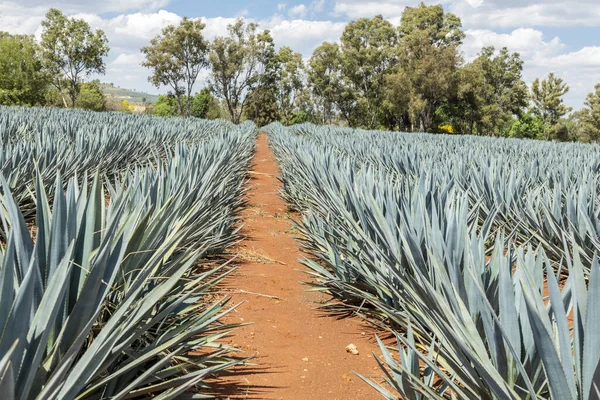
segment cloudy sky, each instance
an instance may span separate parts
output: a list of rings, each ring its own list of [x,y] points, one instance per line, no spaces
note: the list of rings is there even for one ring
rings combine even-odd
[[[86,19],[93,27],[103,29],[109,38],[111,47],[106,76],[102,80],[124,87],[160,94],[165,90],[153,88],[147,81],[148,71],[139,66],[141,59],[139,50],[166,25],[176,23],[184,16],[201,17],[207,25],[206,36],[211,38],[225,33],[227,25],[239,16],[259,22],[262,28],[271,30],[277,46],[288,45],[308,58],[315,47],[324,41],[337,41],[347,21],[361,17],[369,17],[380,14],[397,24],[404,7],[417,5],[419,1],[399,0],[369,1],[355,0],[253,0],[248,1],[163,0],[0,0],[0,30],[16,33],[40,34],[40,21],[50,7],[55,7],[70,15]],[[586,96],[600,80],[600,0],[559,1],[555,0],[436,0],[426,4],[443,4],[445,9],[460,16],[467,34],[463,50],[466,61],[472,59],[484,45],[506,46],[512,51],[519,51],[525,61],[525,79],[529,82],[552,71],[567,81],[572,88],[565,101],[570,105],[577,108],[582,106]]]

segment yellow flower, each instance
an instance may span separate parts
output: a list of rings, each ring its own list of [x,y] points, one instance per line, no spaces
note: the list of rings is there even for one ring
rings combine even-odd
[[[438,126],[438,130],[439,129],[444,132],[450,134],[452,134],[456,133],[452,125],[446,124],[448,125],[442,125]]]

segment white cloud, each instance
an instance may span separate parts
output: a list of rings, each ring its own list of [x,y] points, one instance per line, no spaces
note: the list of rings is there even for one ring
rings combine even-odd
[[[269,29],[277,46],[289,46],[295,51],[300,52],[303,56],[308,57],[311,55],[315,48],[325,41],[338,41],[344,29],[346,24],[342,22],[322,21],[292,20],[286,20],[279,18],[275,18],[261,22],[260,28]]]
[[[541,26],[600,26],[600,2],[596,0],[579,0],[575,1],[553,0],[425,0],[426,5],[441,4],[448,10],[460,16],[465,26],[470,28],[481,27],[500,27],[507,28]],[[398,20],[406,6],[416,6],[419,2],[410,0],[387,0],[381,1],[365,0],[335,0],[334,13],[339,16],[343,16],[351,18],[368,17],[380,14],[387,18]]]
[[[144,58],[141,53],[131,53],[129,54],[125,53],[121,53],[112,61],[111,65],[116,66],[123,66],[140,65]]]
[[[556,37],[549,41],[545,41],[543,33],[541,31],[530,28],[520,28],[505,34],[500,34],[490,30],[481,30],[471,29],[466,31],[467,36],[464,42],[463,49],[467,60],[473,59],[482,48],[488,46],[493,46],[498,49],[506,46],[511,52],[519,52],[523,58],[529,60],[535,60],[555,54],[565,47],[558,37]]]
[[[344,16],[352,18],[371,17],[377,15],[382,15],[386,18],[393,20],[398,20],[407,6],[411,5],[411,2],[407,0],[405,1],[371,1],[349,0],[340,0],[335,2],[334,10],[333,11],[336,16]],[[416,3],[412,2],[413,6]]]
[[[5,7],[12,9],[22,9],[29,10],[42,8],[45,11],[52,7],[57,8],[68,14],[85,13],[92,13],[96,14],[134,11],[143,10],[146,12],[151,12],[166,7],[173,0],[105,0],[101,1],[95,0],[53,0],[49,1],[31,0],[20,0],[14,1],[2,2]]]
[[[288,14],[290,17],[295,18],[303,18],[307,15],[308,11],[308,10],[305,4],[300,4],[289,9]]]
[[[282,11],[283,11],[287,8],[287,4],[285,3],[280,3],[278,4],[277,5],[277,10],[281,12]]]

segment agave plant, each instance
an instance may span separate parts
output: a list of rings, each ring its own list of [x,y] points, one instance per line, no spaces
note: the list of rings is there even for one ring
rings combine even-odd
[[[202,265],[204,255],[217,252],[235,240],[234,225],[244,178],[253,146],[254,127],[248,126],[242,135],[218,134],[204,142],[177,145],[153,166],[133,168],[114,175],[110,183],[97,172],[92,180],[71,178],[65,188],[59,171],[52,191],[54,195],[51,202],[41,176],[37,176],[35,191],[35,225],[30,227],[11,192],[10,183],[3,181],[0,213],[6,245],[0,249],[0,399],[49,399],[202,398],[189,389],[201,390],[207,377],[238,362],[226,356],[233,350],[219,343],[219,339],[235,327],[218,322],[231,309],[226,298],[211,305],[205,296],[231,269],[225,266]]]
[[[269,127],[271,143],[282,166],[285,197],[304,214],[302,229],[305,249],[314,257],[305,263],[314,270],[322,286],[334,294],[370,306],[370,311],[385,319],[399,341],[394,351],[381,344],[388,386],[384,387],[370,382],[384,397],[415,399],[444,398],[479,399],[596,399],[600,382],[599,330],[600,312],[591,306],[600,292],[598,263],[594,256],[596,233],[596,179],[584,174],[598,172],[594,159],[586,161],[580,154],[597,152],[597,148],[569,147],[584,172],[569,169],[562,175],[554,169],[510,172],[506,162],[491,152],[514,161],[515,142],[419,135],[407,137],[377,136],[362,131],[342,130],[332,135],[332,129],[306,126],[286,129],[276,125]],[[469,149],[490,156],[489,162],[464,153],[467,140]],[[534,160],[550,169],[548,160]],[[552,157],[548,158],[557,165],[564,162]],[[450,147],[450,156],[440,153]],[[443,164],[434,168],[433,159]],[[395,350],[401,359],[391,356]]]
[[[170,229],[168,207],[149,213],[124,201],[110,211],[106,210],[100,183],[97,177],[88,193],[71,181],[65,194],[61,193],[62,182],[57,182],[57,195],[51,212],[42,186],[38,185],[38,206],[35,243],[11,195],[4,195],[2,204],[6,211],[3,220],[9,241],[2,253],[2,286],[0,294],[0,351],[2,355],[1,392],[6,399],[130,398],[159,393],[165,398],[175,398],[208,374],[227,366],[227,361],[219,357],[225,349],[196,356],[188,355],[191,350],[218,347],[215,340],[231,328],[214,324],[223,314],[224,302],[209,306],[197,303],[222,273],[219,269],[200,273],[193,272],[193,267],[202,254],[200,250],[177,254],[175,250],[187,234],[185,217],[176,220],[178,229]]]
[[[36,207],[31,201],[30,193],[34,187],[33,175],[39,177],[47,188],[50,196],[54,181],[59,173],[66,180],[72,177],[84,178],[86,171],[98,171],[109,176],[116,176],[125,170],[140,166],[152,165],[162,158],[172,153],[177,144],[197,145],[213,139],[215,135],[242,136],[257,129],[250,123],[236,126],[229,122],[179,118],[167,119],[143,115],[132,115],[120,113],[98,113],[87,111],[38,108],[0,107],[0,172],[9,184],[13,195],[26,217],[34,216]]]
[[[509,231],[519,244],[542,245],[550,258],[557,264],[565,257],[563,243],[567,240],[569,251],[579,251],[587,269],[590,264],[594,253],[600,251],[600,203],[598,193],[600,154],[598,146],[458,136],[372,132],[349,129],[303,125],[286,129],[275,124],[268,127],[276,156],[283,165],[284,193],[289,201],[301,209],[308,209],[307,204],[294,204],[299,201],[310,202],[310,197],[297,193],[308,188],[304,174],[318,187],[323,180],[330,181],[341,178],[328,176],[325,170],[339,163],[349,164],[343,174],[360,174],[364,171],[377,170],[379,183],[400,182],[411,187],[424,180],[432,186],[443,188],[451,187],[467,196],[473,213],[477,213],[478,223],[482,226],[493,215],[491,230]]]

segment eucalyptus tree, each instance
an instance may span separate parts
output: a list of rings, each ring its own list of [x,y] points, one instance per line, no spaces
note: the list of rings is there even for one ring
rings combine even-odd
[[[417,7],[407,8],[402,15],[398,30],[399,36],[399,58],[403,79],[397,78],[391,81],[404,83],[406,78],[411,84],[403,89],[410,90],[410,97],[408,107],[413,127],[417,121],[421,130],[430,132],[433,128],[433,118],[438,108],[451,97],[451,92],[456,88],[456,72],[462,61],[458,49],[465,36],[462,27],[460,18],[453,14],[444,12],[442,5],[427,6],[423,2]],[[404,90],[398,86],[397,90]]]
[[[523,61],[518,53],[510,53],[506,47],[497,52],[494,47],[485,47],[473,62],[473,68],[479,69],[483,77],[483,84],[476,88],[479,92],[480,100],[479,104],[480,112],[477,122],[479,134],[501,136],[504,130],[513,122],[514,118],[520,116],[528,104],[528,89],[522,78]]]
[[[339,45],[332,43],[325,42],[316,48],[308,62],[307,71],[307,81],[315,97],[319,113],[321,117],[320,123],[332,123],[335,115],[336,107],[343,111],[344,108],[340,101],[341,71],[341,57]]]
[[[164,86],[170,87],[177,101],[182,115],[190,116],[192,107],[192,94],[194,85],[201,70],[208,66],[208,52],[209,44],[202,34],[206,26],[201,20],[195,20],[184,17],[178,26],[170,25],[163,29],[161,34],[152,39],[150,45],[142,48],[141,52],[146,56],[142,65],[152,70],[152,74],[148,80],[157,87]]]
[[[84,20],[66,16],[58,9],[53,8],[48,11],[42,25],[43,30],[41,36],[42,58],[43,66],[51,79],[50,83],[59,91],[65,107],[75,107],[80,85],[84,77],[89,76],[94,73],[99,74],[104,74],[106,69],[104,58],[108,55],[109,49],[108,40],[102,30],[92,31],[89,24]],[[66,90],[70,100],[69,106],[62,92]]]
[[[301,54],[293,51],[290,47],[282,47],[277,54],[277,60],[279,64],[278,72],[277,97],[279,109],[281,116],[281,122],[288,126],[292,121],[293,115],[297,100],[304,86],[303,76],[304,72],[304,65]]]
[[[351,91],[354,95],[353,111],[349,123],[353,125],[363,125],[368,128],[375,128],[378,124],[378,120],[384,99],[386,76],[390,74],[397,65],[397,54],[395,50],[398,43],[398,36],[392,24],[379,15],[372,19],[362,18],[349,23],[346,27],[341,37],[341,62],[342,82],[345,87],[344,90]]]
[[[225,100],[231,119],[235,123],[239,123],[244,112],[249,94],[259,87],[264,86],[271,70],[272,62],[275,53],[273,40],[269,31],[258,32],[258,24],[251,22],[246,24],[243,19],[238,19],[235,23],[228,25],[228,36],[217,37],[210,46],[209,59],[211,70],[209,85],[212,91],[216,96]]]

